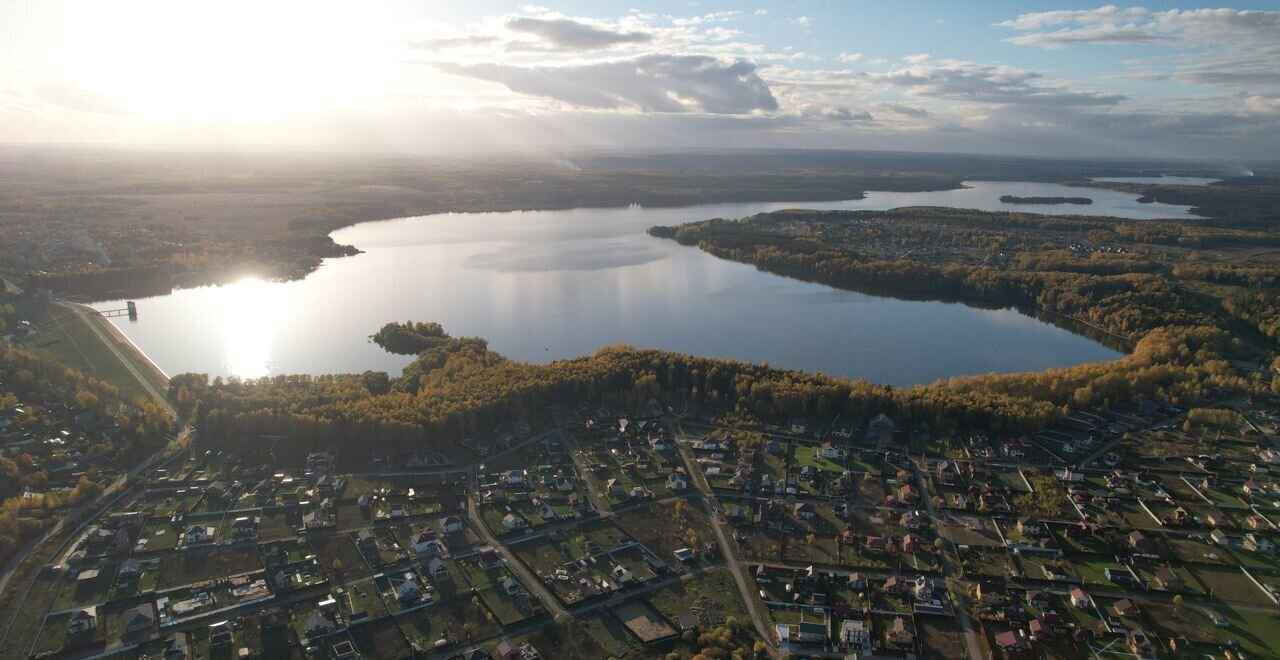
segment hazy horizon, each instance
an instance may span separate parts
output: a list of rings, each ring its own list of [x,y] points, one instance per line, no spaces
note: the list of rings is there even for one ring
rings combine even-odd
[[[1274,2],[1211,10],[1184,1],[1154,8],[1062,1],[955,6],[932,1],[890,6],[868,3],[647,3],[642,11],[623,3],[562,2],[548,7],[484,1],[431,7],[413,3],[233,2],[207,6],[153,1],[110,4],[64,0],[0,6],[6,36],[0,52],[0,143],[203,149],[280,149],[415,153],[496,152],[650,147],[659,149],[788,148],[991,154],[1073,158],[1258,159],[1280,152],[1280,9]]]

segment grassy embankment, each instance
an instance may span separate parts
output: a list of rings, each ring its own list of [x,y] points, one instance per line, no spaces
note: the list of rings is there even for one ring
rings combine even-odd
[[[28,317],[38,332],[38,337],[24,343],[22,347],[44,358],[77,370],[88,376],[110,383],[118,387],[122,395],[131,400],[138,397],[157,396],[163,397],[168,387],[167,378],[105,319],[72,306],[54,303],[44,304],[33,303],[27,310]]]

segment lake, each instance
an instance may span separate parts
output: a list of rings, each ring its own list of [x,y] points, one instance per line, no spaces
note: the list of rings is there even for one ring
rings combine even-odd
[[[900,300],[846,291],[777,276],[645,234],[646,228],[716,217],[734,218],[783,208],[882,209],[920,205],[1060,214],[1062,207],[1000,203],[999,196],[1090,196],[1094,204],[1069,208],[1072,214],[1147,218],[1189,217],[1187,207],[1138,203],[1135,196],[1114,191],[1017,182],[966,182],[966,189],[918,193],[869,192],[865,199],[834,202],[717,204],[680,208],[625,208],[468,214],[452,213],[365,223],[334,232],[334,240],[361,248],[363,255],[327,260],[317,272],[297,282],[242,281],[231,285],[177,290],[167,295],[138,299],[139,320],[111,319],[164,373],[198,372],[249,377],[286,373],[397,372],[410,358],[388,354],[367,339],[383,322],[412,320],[440,322],[450,334],[485,336],[494,350],[515,359],[539,363],[586,354],[615,343],[751,361],[899,385],[924,383],[954,375],[1035,370],[1117,358],[1120,354],[1095,342],[1010,309],[981,309],[954,303]],[[95,303],[101,309],[121,307],[122,300]]]

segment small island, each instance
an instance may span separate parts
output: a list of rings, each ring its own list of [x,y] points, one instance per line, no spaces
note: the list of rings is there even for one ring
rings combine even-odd
[[[1002,203],[1013,204],[1061,204],[1090,205],[1094,201],[1090,198],[1082,197],[1064,197],[1046,196],[1040,197],[1036,196],[1024,197],[1009,195],[1004,195],[999,198]]]

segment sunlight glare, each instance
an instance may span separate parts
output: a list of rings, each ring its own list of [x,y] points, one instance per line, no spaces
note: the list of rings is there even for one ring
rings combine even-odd
[[[271,374],[271,339],[280,324],[280,315],[282,310],[276,285],[257,278],[247,278],[230,285],[221,287],[218,291],[218,306],[223,312],[219,315],[224,354],[223,361],[229,373],[242,378],[256,378]]]

